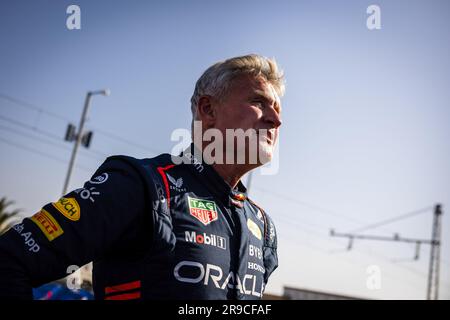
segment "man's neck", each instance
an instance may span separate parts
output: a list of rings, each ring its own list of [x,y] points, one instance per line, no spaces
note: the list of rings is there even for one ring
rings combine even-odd
[[[249,170],[246,170],[240,166],[227,164],[213,164],[212,166],[217,173],[223,178],[225,182],[231,186],[233,188],[235,188],[237,184],[238,184],[240,180]]]
[[[235,188],[243,176],[247,173],[255,168],[255,166],[248,165],[244,164],[228,164],[224,163],[220,164],[215,163],[212,161],[207,161],[211,159],[206,159],[206,155],[204,153],[203,155],[204,145],[201,149],[197,148],[196,150],[202,153],[203,160],[206,160],[206,163],[212,163],[211,165],[213,168],[222,178],[230,187]],[[194,148],[196,148],[195,145],[194,143]],[[194,149],[190,152],[195,151]]]

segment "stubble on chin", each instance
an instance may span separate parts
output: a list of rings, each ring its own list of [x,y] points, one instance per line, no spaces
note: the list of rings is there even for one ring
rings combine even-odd
[[[274,146],[270,143],[266,141],[261,141],[258,145],[259,150],[258,151],[258,156],[259,164],[263,165],[271,161],[272,159],[273,154],[274,150]]]

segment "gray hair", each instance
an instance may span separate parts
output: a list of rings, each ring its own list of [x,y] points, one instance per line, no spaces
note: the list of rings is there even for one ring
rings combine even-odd
[[[276,61],[256,54],[252,54],[243,56],[231,58],[224,61],[218,62],[208,68],[201,76],[196,83],[194,92],[191,98],[191,109],[193,117],[192,122],[199,119],[197,111],[198,103],[201,96],[208,95],[221,99],[225,97],[233,79],[240,75],[244,74],[251,75],[255,77],[263,77],[267,82],[271,83],[279,97],[283,96],[285,89],[283,72],[278,67]]]

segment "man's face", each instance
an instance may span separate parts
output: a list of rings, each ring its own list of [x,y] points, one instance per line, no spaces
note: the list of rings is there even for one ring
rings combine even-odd
[[[241,129],[246,132],[249,129],[253,129],[257,132],[257,136],[254,140],[258,145],[259,150],[258,165],[260,165],[271,160],[273,153],[275,144],[278,138],[279,128],[281,124],[281,109],[280,100],[275,90],[271,84],[261,77],[256,78],[248,75],[243,75],[234,79],[228,91],[216,109],[217,115],[214,127],[218,129],[226,136],[226,129]],[[243,148],[235,147],[235,152],[245,152],[247,161],[248,161],[249,150],[248,143]]]

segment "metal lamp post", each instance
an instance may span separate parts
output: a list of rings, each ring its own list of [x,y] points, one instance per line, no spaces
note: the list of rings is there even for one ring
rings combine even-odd
[[[106,90],[90,91],[88,92],[85,99],[85,102],[77,133],[74,146],[69,164],[68,170],[65,181],[62,194],[64,196],[67,192],[68,187],[75,160],[78,149],[82,139],[83,128],[90,103],[92,95],[99,95],[110,96],[110,89],[104,89]]]

